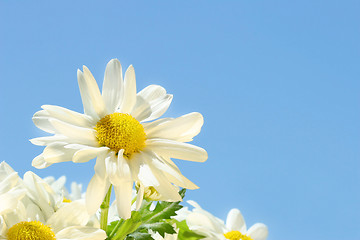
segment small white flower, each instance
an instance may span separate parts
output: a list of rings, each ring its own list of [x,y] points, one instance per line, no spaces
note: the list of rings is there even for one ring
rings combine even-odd
[[[154,187],[165,201],[178,201],[182,200],[175,185],[189,189],[197,189],[196,185],[183,176],[178,168],[170,158],[175,158],[192,161],[203,162],[207,159],[207,152],[202,148],[186,143],[190,141],[199,133],[203,123],[203,116],[199,113],[192,113],[176,118],[165,118],[149,122],[161,116],[168,108],[172,100],[172,95],[166,93],[165,89],[156,85],[151,85],[136,94],[136,84],[134,67],[130,66],[127,70],[123,81],[121,64],[118,60],[112,59],[107,65],[101,94],[95,80],[88,68],[84,66],[82,72],[78,69],[78,81],[84,109],[84,115],[61,107],[48,105],[41,106],[44,109],[34,114],[33,120],[36,126],[45,131],[55,135],[47,137],[42,137],[30,140],[33,144],[46,146],[42,154],[33,159],[32,165],[38,168],[45,168],[55,163],[67,161],[80,162],[86,162],[96,157],[95,173],[88,186],[86,193],[86,202],[89,213],[95,213],[100,206],[111,184],[114,186],[118,213],[121,217],[126,219],[130,217],[131,213],[132,189],[135,181],[139,182],[139,190],[136,205],[139,209],[145,187]]]
[[[223,240],[227,239],[232,240],[266,240],[268,235],[268,231],[267,226],[261,223],[257,223],[248,229],[241,213],[238,209],[234,209],[230,210],[227,217],[226,224],[221,219],[217,218],[208,212],[202,209],[199,204],[193,201],[188,201],[194,208],[192,212],[187,213],[186,221],[190,229],[202,235],[204,235],[206,240],[210,240],[219,239]]]

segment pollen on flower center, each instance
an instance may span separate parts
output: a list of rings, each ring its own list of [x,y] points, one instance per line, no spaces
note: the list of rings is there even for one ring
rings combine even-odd
[[[39,221],[34,221],[26,222],[28,221],[24,221],[18,223],[14,225],[8,230],[7,235],[7,239],[10,240],[35,240],[33,239],[42,240],[56,240],[54,232],[52,231],[50,227],[45,225]]]
[[[143,127],[135,118],[128,114],[120,113],[114,113],[107,115],[100,120],[99,120],[94,129],[96,130],[98,142],[102,145],[109,147],[112,150],[117,153],[120,149],[124,149],[124,155],[130,158],[130,155],[143,149],[145,146],[146,135]]]
[[[229,232],[224,234],[225,238],[231,240],[254,240],[248,236],[245,235],[238,231],[231,231]]]

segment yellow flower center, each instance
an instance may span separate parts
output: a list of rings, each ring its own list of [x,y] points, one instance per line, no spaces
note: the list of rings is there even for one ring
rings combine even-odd
[[[143,149],[145,146],[146,135],[143,127],[135,118],[128,114],[118,113],[114,113],[107,115],[97,122],[95,129],[97,134],[97,138],[100,144],[108,147],[112,150],[117,153],[120,149],[124,149],[124,155],[130,158],[130,155]]]
[[[28,222],[24,221],[14,225],[8,230],[7,235],[7,239],[10,240],[56,240],[55,235],[51,228],[38,221],[32,221]]]
[[[68,203],[73,202],[71,200],[64,197],[63,196],[63,201],[64,203]]]
[[[225,238],[231,240],[254,240],[248,236],[242,234],[241,232],[237,231],[231,231],[229,232],[224,234]]]
[[[143,196],[145,200],[152,201],[158,201],[160,200],[162,196],[161,195],[153,186],[149,186],[144,188],[144,196]],[[135,187],[137,191],[138,191],[140,187],[140,183],[139,182],[135,182]]]

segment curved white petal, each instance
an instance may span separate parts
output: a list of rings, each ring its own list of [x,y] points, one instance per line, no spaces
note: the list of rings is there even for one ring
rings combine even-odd
[[[101,154],[103,155],[98,156],[96,160],[96,163],[94,167],[95,174],[99,176],[101,179],[105,179],[107,176],[106,170],[105,159],[106,155],[105,154]]]
[[[65,142],[54,142],[52,143],[51,143],[46,147],[41,155],[42,156],[44,161],[50,163],[55,163],[62,162],[71,161],[72,157],[76,150],[72,149],[68,149],[64,147],[69,144]],[[38,161],[40,160],[39,158]]]
[[[94,146],[92,147],[97,147],[100,145],[99,144],[96,137],[96,131],[93,129],[89,128],[85,128],[72,125],[55,119],[49,119],[50,123],[53,125],[56,130],[70,139],[75,142],[85,145]]]
[[[162,97],[165,95],[166,95],[166,90],[162,87],[158,85],[150,85],[141,90],[138,94],[140,96],[144,99],[149,102]]]
[[[71,145],[67,145],[66,148],[72,148],[76,149],[76,145],[80,146],[79,147],[78,149],[74,154],[72,160],[73,162],[78,163],[88,162],[89,160],[93,159],[98,156],[107,153],[109,150],[109,148],[105,147],[101,147],[97,148],[93,147],[90,147],[78,144],[70,144]]]
[[[72,125],[83,127],[87,127],[92,128],[96,123],[91,117],[62,107],[53,105],[43,105],[42,108],[49,113],[49,117],[57,119],[60,121],[66,122]]]
[[[10,165],[4,161],[3,160],[0,164],[0,181],[2,181],[7,178],[10,174],[16,173]]]
[[[153,159],[153,165],[157,168],[162,171],[166,179],[177,186],[182,187],[188,189],[198,189],[199,187],[193,183],[188,179],[182,175],[182,174],[176,165],[168,158],[162,158],[154,153],[153,154],[155,159]]]
[[[147,148],[161,156],[180,159],[199,162],[203,162],[206,161],[208,156],[206,151],[203,149],[194,145],[174,141],[165,139],[147,139],[146,142],[146,148]]]
[[[15,210],[20,199],[26,195],[26,190],[24,189],[19,189],[17,190],[9,191],[9,192],[2,194],[0,194],[0,203],[1,201],[0,208],[0,215],[4,214],[4,213],[12,211]]]
[[[134,107],[131,112],[131,114],[134,118],[140,122],[147,118],[151,115],[152,112],[150,106],[148,102],[144,100],[141,96],[137,96],[136,99],[136,103]]]
[[[130,113],[136,103],[136,80],[134,68],[131,64],[126,71],[125,75],[124,84],[124,95],[120,110],[120,112],[125,113]]]
[[[41,154],[39,155],[33,159],[32,164],[32,166],[38,169],[41,169],[51,166],[53,163],[46,162],[44,156],[43,158],[43,154]]]
[[[103,99],[96,81],[89,69],[85,66],[83,66],[83,72],[87,87],[88,92],[91,99],[92,106],[99,117],[100,118],[105,117],[103,116],[107,115],[107,110]]]
[[[266,239],[268,235],[268,229],[266,225],[261,223],[257,223],[250,227],[246,234],[254,240],[266,240]]]
[[[173,97],[174,96],[170,94],[166,94],[166,95],[158,99],[154,100],[149,103],[151,107],[151,112],[152,110],[151,116],[150,116],[143,121],[150,121],[152,120],[160,117],[166,112],[170,105],[172,101]]]
[[[31,199],[34,202],[41,208],[46,218],[49,218],[53,214],[56,209],[58,203],[62,201],[62,196],[56,195],[52,188],[41,178],[34,173],[29,171],[24,174],[23,180],[26,186],[27,190],[27,194]]]
[[[86,80],[85,81],[84,73],[79,70],[78,68],[77,75],[78,83],[80,92],[85,114],[90,116],[96,121],[100,120],[100,119],[94,108],[92,103],[92,99],[89,92]]]
[[[115,112],[119,106],[122,101],[123,93],[123,85],[122,68],[120,63],[117,59],[113,59],[108,62],[108,63],[106,67],[103,85],[102,90],[102,96],[104,100],[104,102],[109,112],[110,113]]]
[[[136,204],[136,210],[137,212],[140,208],[143,200],[144,193],[144,189],[145,189],[143,184],[140,181],[140,185],[137,193]]]
[[[42,146],[44,146],[54,142],[68,142],[69,140],[70,139],[63,135],[52,135],[54,136],[41,137],[30,139],[30,142],[35,145]]]
[[[63,240],[61,239],[70,240],[102,240],[106,239],[107,235],[106,234],[102,229],[85,226],[73,226],[71,227],[67,227],[56,233],[56,239]]]
[[[34,124],[40,129],[46,132],[54,134],[56,133],[56,131],[52,124],[49,122],[50,116],[48,112],[44,110],[40,110],[33,115],[32,119]]]
[[[146,128],[147,138],[161,138],[173,140],[181,142],[187,142],[192,141],[192,138],[197,135],[200,131],[204,121],[202,115],[196,112],[194,112],[182,116],[178,118],[167,121],[157,125],[152,128]]]
[[[230,231],[240,231],[241,233],[245,233],[246,231],[246,224],[244,219],[241,213],[238,209],[231,209],[228,214],[227,216],[226,223],[226,228]]]
[[[58,232],[63,229],[70,226],[85,225],[88,221],[90,216],[89,215],[86,210],[86,207],[83,201],[84,200],[77,200],[65,205],[60,208],[47,220],[46,224],[51,226],[56,234],[56,232]]]
[[[101,204],[104,199],[107,192],[110,186],[110,182],[109,182],[108,178],[102,179],[104,178],[100,178],[97,174],[95,174],[90,181],[86,192],[86,204],[87,210],[90,215],[94,214],[99,208]]]
[[[114,187],[116,199],[116,204],[119,216],[124,219],[127,219],[131,217],[131,205],[132,197],[133,181],[122,181],[119,185],[115,186]]]
[[[146,173],[153,183],[152,185],[147,185],[147,181],[142,181],[142,183],[146,186],[153,186],[162,196],[162,200],[169,201],[182,201],[181,197],[178,193],[178,189],[169,182],[164,175],[163,172],[154,165],[158,160],[155,155],[150,152],[144,152],[144,163],[149,167],[147,168],[142,168],[146,170],[145,175]],[[139,177],[140,181],[141,179],[140,173],[139,173]],[[140,171],[141,173],[141,168]]]

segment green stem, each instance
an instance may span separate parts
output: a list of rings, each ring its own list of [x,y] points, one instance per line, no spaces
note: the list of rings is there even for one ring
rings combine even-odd
[[[105,197],[103,202],[100,207],[101,209],[100,224],[100,228],[104,230],[106,233],[107,229],[108,213],[109,209],[112,186],[111,184],[109,188],[109,189]]]

